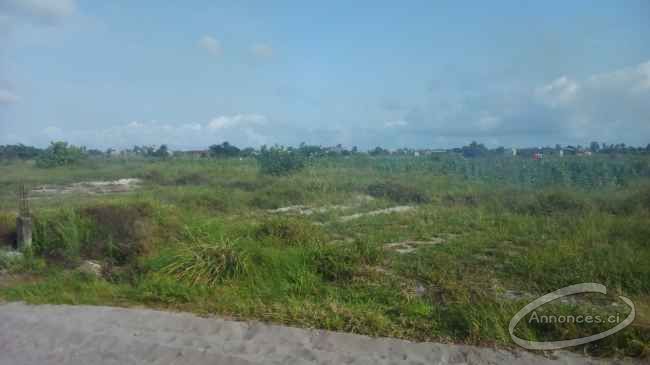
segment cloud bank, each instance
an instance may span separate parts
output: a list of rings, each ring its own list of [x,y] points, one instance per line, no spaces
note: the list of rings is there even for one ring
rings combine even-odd
[[[564,75],[541,85],[524,88],[506,88],[500,93],[490,90],[474,93],[468,93],[460,97],[445,95],[434,95],[430,101],[413,107],[404,112],[402,119],[408,127],[401,129],[402,133],[422,134],[462,141],[474,139],[487,139],[497,144],[514,144],[518,141],[535,145],[554,143],[584,143],[591,140],[602,141],[628,140],[634,143],[642,144],[650,142],[650,60],[638,65],[579,79]]]
[[[0,0],[0,14],[9,17],[18,18],[31,23],[53,25],[59,24],[65,18],[75,14],[77,8],[74,0]]]
[[[243,113],[219,115],[204,121],[184,123],[169,123],[136,121],[102,129],[70,130],[61,125],[52,125],[38,132],[28,141],[9,141],[7,135],[1,143],[27,142],[41,145],[55,139],[63,139],[74,143],[103,148],[114,147],[123,148],[138,144],[167,144],[175,148],[189,149],[200,148],[225,141],[241,146],[259,146],[263,144],[297,144],[302,142],[330,145],[340,143],[367,149],[379,145],[390,148],[405,147],[448,147],[461,145],[476,140],[491,146],[536,146],[560,144],[586,144],[592,141],[646,145],[650,138],[650,60],[637,65],[581,78],[563,75],[538,85],[487,88],[477,92],[435,94],[424,100],[407,100],[403,103],[376,100],[375,107],[378,114],[385,113],[388,117],[363,124],[289,122],[275,118],[270,114]],[[10,93],[0,93],[0,102],[9,103],[16,102],[17,97]]]

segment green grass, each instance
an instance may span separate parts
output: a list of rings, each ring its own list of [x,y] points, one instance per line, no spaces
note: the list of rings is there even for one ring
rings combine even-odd
[[[0,257],[0,270],[11,271],[13,280],[5,286],[0,278],[0,298],[40,303],[139,305],[380,336],[512,347],[507,323],[530,299],[505,295],[514,291],[535,297],[571,284],[594,281],[606,285],[610,294],[630,297],[637,305],[637,321],[617,335],[574,349],[601,356],[648,356],[650,349],[650,182],[636,157],[614,161],[569,159],[541,164],[507,158],[499,160],[424,159],[356,156],[351,158],[326,158],[310,162],[302,171],[290,175],[274,176],[259,175],[255,159],[176,161],[91,161],[79,166],[41,170],[26,162],[0,166],[0,241],[9,242],[15,232],[15,185],[23,180],[32,185],[137,177],[144,179],[144,186],[136,192],[106,196],[63,196],[32,201],[36,225],[34,252],[17,261]],[[516,331],[530,340],[582,337],[603,330],[603,326],[547,326],[523,324]],[[367,216],[343,222],[339,217],[408,203],[417,209],[405,213]],[[301,216],[297,213],[273,214],[267,210],[297,204],[313,207],[345,207]],[[79,272],[75,266],[87,259],[99,260],[105,268],[101,279]],[[548,307],[555,313],[582,311],[605,312],[611,309],[578,303],[578,308],[559,304]],[[399,253],[385,244],[406,240],[437,242],[418,246],[413,252]]]

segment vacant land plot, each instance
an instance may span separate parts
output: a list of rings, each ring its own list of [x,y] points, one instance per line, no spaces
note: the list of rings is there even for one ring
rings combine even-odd
[[[646,358],[650,351],[650,178],[647,157],[615,159],[570,158],[541,161],[509,159],[457,159],[353,156],[310,160],[301,171],[278,175],[261,173],[254,159],[88,161],[72,167],[40,169],[24,161],[0,166],[0,238],[7,247],[15,241],[16,193],[18,183],[25,182],[33,191],[31,203],[35,224],[33,250],[20,255],[0,254],[0,278],[0,291],[0,299],[33,303],[136,305],[331,330],[412,340],[512,347],[507,325],[514,314],[534,298],[569,285],[586,282],[601,283],[609,288],[606,298],[585,297],[547,305],[554,313],[610,314],[619,311],[624,318],[628,310],[616,296],[625,295],[636,304],[636,321],[622,332],[573,350],[604,357],[627,356]],[[604,323],[552,325],[522,321],[515,332],[530,340],[558,340],[590,335],[612,327]]]

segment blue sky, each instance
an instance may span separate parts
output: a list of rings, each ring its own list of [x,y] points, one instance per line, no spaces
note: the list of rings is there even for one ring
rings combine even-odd
[[[591,140],[644,145],[650,142],[650,2],[644,0],[610,1],[504,1],[482,2],[458,1],[192,1],[185,4],[155,1],[0,0],[0,142],[44,145],[54,139],[101,148],[167,143],[174,148],[199,148],[226,140],[238,145],[314,143],[369,147],[450,147],[476,140],[492,146],[535,146],[561,144],[588,144]]]

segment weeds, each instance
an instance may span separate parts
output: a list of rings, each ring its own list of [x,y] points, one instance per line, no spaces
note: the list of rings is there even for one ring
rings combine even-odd
[[[378,264],[381,260],[383,256],[383,252],[381,248],[363,241],[356,241],[353,245],[336,246],[332,245],[319,248],[312,253],[312,259],[315,269],[325,280],[346,282],[350,280],[365,266]]]
[[[251,200],[250,205],[256,208],[265,209],[274,209],[290,205],[300,204],[304,202],[306,197],[305,192],[292,186],[280,185],[273,185],[256,192]]]
[[[380,183],[372,184],[367,187],[367,194],[376,198],[385,198],[400,204],[414,203],[419,204],[427,203],[431,201],[430,197],[424,193],[412,187],[390,182]]]
[[[322,229],[305,219],[297,217],[273,217],[263,222],[255,232],[255,238],[261,241],[283,246],[305,246],[322,244],[325,240],[325,234]]]
[[[81,255],[82,246],[89,243],[92,229],[91,223],[88,219],[83,217],[76,211],[72,209],[65,209],[50,216],[35,216],[34,242],[35,252],[51,260],[59,262],[68,265],[73,265],[79,262]]]

